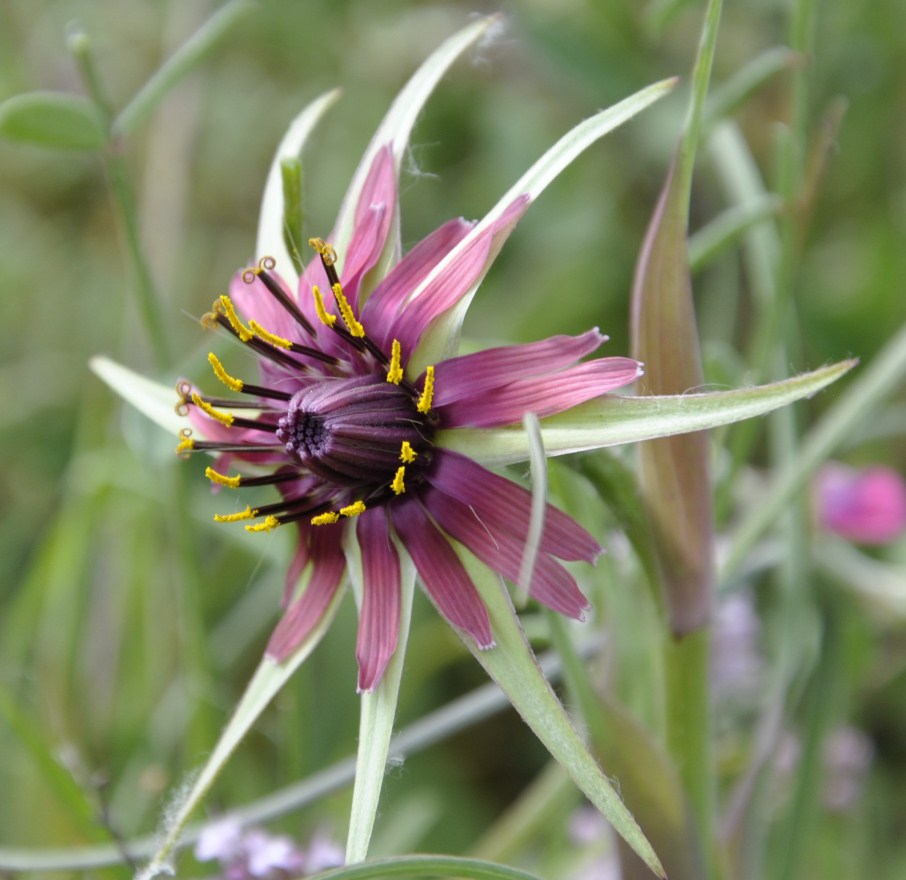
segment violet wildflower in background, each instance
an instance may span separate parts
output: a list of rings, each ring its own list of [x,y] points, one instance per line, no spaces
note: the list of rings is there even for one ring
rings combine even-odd
[[[195,439],[188,428],[177,450],[218,452],[221,459],[205,472],[215,484],[233,489],[255,488],[251,501],[239,511],[218,516],[219,522],[246,521],[251,532],[292,524],[299,535],[284,597],[286,612],[271,638],[267,652],[278,661],[289,655],[313,631],[346,579],[345,541],[354,537],[362,556],[364,587],[357,646],[360,691],[374,689],[396,647],[399,629],[401,568],[394,535],[411,556],[425,589],[444,617],[485,649],[495,644],[487,611],[454,548],[457,541],[496,572],[514,582],[518,577],[531,513],[531,495],[526,489],[437,444],[447,428],[489,428],[517,424],[528,411],[544,418],[633,382],[642,372],[637,361],[620,356],[580,362],[605,340],[596,330],[445,359],[413,370],[409,360],[433,325],[471,293],[530,202],[528,195],[517,197],[496,218],[476,226],[459,218],[442,225],[398,261],[365,298],[365,281],[379,264],[397,207],[397,178],[390,147],[376,152],[355,205],[353,229],[345,255],[338,255],[328,241],[310,240],[316,255],[292,289],[269,258],[234,277],[229,296],[221,296],[203,323],[225,330],[257,354],[262,374],[258,385],[229,374],[213,352],[209,357],[215,376],[239,397],[226,399],[205,395],[187,383],[181,384],[182,407],[203,439]],[[588,606],[575,581],[559,560],[592,562],[602,550],[593,537],[565,514],[548,504],[529,593],[542,604],[577,619]],[[306,564],[312,568],[304,595],[294,599],[295,583]],[[273,485],[280,491],[280,501],[263,504],[258,488]],[[258,467],[251,477],[226,472],[233,461]]]
[[[859,470],[836,463],[830,463],[820,470],[817,481],[817,502],[819,521],[824,528],[856,543],[869,544],[883,544],[894,540],[906,531],[906,481],[894,469],[878,466]]]
[[[343,864],[343,854],[340,848],[319,834],[314,837],[306,851],[287,835],[274,835],[258,827],[245,829],[237,816],[227,815],[204,826],[195,847],[195,858],[202,862],[219,861],[223,880],[282,880],[286,878],[314,874]]]

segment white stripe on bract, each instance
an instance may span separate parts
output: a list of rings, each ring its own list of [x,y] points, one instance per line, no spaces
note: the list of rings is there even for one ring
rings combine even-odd
[[[674,79],[655,83],[579,124],[565,135],[534,164],[471,231],[435,268],[413,293],[411,298],[415,299],[425,291],[442,268],[488,229],[519,196],[528,195],[532,201],[589,146],[627,121],[670,91],[676,83]],[[410,361],[409,373],[417,375],[429,364],[438,362],[453,354],[458,344],[462,323],[475,292],[496,255],[496,251],[492,248],[486,265],[475,283],[453,308],[436,321],[424,336]]]
[[[517,608],[522,608],[529,598],[531,582],[538,556],[543,531],[548,490],[547,471],[547,462],[540,424],[537,416],[533,413],[526,413],[523,417],[523,425],[528,446],[531,475],[531,485],[532,497],[531,514],[522,556],[514,601]]]
[[[306,142],[323,115],[338,99],[340,91],[335,89],[322,95],[313,101],[293,120],[278,146],[268,172],[261,203],[255,253],[255,260],[271,255],[276,261],[276,270],[288,283],[291,289],[296,290],[298,275],[284,241],[284,202],[281,163],[285,159],[298,159]]]
[[[332,243],[337,252],[340,267],[352,236],[356,206],[367,176],[377,152],[384,146],[389,144],[393,155],[395,171],[398,179],[403,156],[407,149],[412,128],[425,103],[441,78],[461,54],[489,31],[500,20],[496,15],[475,22],[449,38],[429,56],[398,94],[376,131],[357,168],[339,210]],[[399,257],[399,233],[398,212],[395,213],[388,240],[379,263],[380,274],[384,274]]]
[[[175,406],[178,402],[177,394],[174,386],[167,386],[149,379],[103,356],[95,356],[88,362],[92,371],[127,402],[159,426],[174,436],[179,436],[180,431],[189,425],[188,421],[176,413]]]

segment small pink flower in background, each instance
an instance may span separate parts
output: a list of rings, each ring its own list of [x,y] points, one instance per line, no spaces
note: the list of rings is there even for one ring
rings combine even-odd
[[[831,462],[820,471],[817,481],[817,501],[819,521],[824,528],[856,543],[867,544],[883,544],[894,540],[906,531],[906,482],[901,475],[891,468],[879,466],[860,470]]]
[[[199,861],[219,861],[222,869],[220,876],[226,880],[277,880],[311,874],[343,864],[343,854],[339,847],[319,833],[314,836],[307,851],[298,846],[293,839],[285,835],[273,835],[260,828],[243,829],[241,821],[237,817],[228,815],[209,824],[204,828],[196,844],[195,855]]]

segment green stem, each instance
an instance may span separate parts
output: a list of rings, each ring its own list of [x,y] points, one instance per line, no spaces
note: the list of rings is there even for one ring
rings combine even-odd
[[[709,629],[701,629],[677,640],[668,635],[664,647],[664,670],[665,676],[667,749],[674,760],[687,794],[698,829],[704,852],[710,852],[712,837],[712,817],[714,796],[711,751],[711,718],[709,692]]]
[[[692,94],[687,113],[682,140],[680,144],[677,175],[677,185],[682,195],[683,203],[682,216],[688,218],[694,162],[699,141],[715,50],[722,5],[722,0],[709,0],[698,51],[692,77]]]

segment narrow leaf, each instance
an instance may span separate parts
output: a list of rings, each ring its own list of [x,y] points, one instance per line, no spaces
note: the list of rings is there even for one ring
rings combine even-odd
[[[284,178],[283,161],[297,161],[314,128],[326,112],[336,101],[341,93],[337,89],[323,94],[306,106],[291,123],[278,146],[268,172],[261,203],[255,252],[256,259],[271,255],[276,261],[277,270],[290,284],[294,290],[299,278],[296,265],[285,242]]]
[[[94,356],[89,363],[92,371],[126,401],[156,424],[172,435],[178,436],[181,430],[186,427],[186,420],[175,412],[175,407],[178,399],[174,388],[151,380],[104,356]]]
[[[96,108],[90,101],[80,96],[54,92],[33,92],[14,96],[0,104],[0,135],[8,139],[38,146],[61,149],[90,150],[103,148],[107,141],[107,136]]]
[[[657,855],[586,746],[540,669],[500,578],[465,551],[461,556],[488,609],[497,646],[487,650],[479,650],[472,640],[464,636],[463,641],[492,678],[503,690],[514,707],[552,755],[564,768],[576,784],[645,864],[659,877],[666,877]]]
[[[487,33],[499,20],[496,15],[477,20],[448,39],[430,55],[398,94],[376,131],[358,166],[343,200],[334,230],[334,244],[341,264],[352,235],[356,205],[375,156],[385,145],[390,145],[397,178],[412,129],[425,103],[442,77],[453,63],[471,46]],[[384,272],[398,257],[399,241],[399,220],[397,211],[379,266]]]
[[[414,300],[432,285],[436,276],[442,273],[447,265],[456,261],[462,252],[468,250],[476,239],[484,234],[518,198],[527,196],[533,201],[583,152],[599,139],[617,128],[672,90],[676,81],[672,79],[650,85],[613,106],[584,121],[568,132],[553,146],[509,189],[483,219],[470,232],[435,268],[432,272],[412,294]],[[488,256],[487,264],[469,291],[425,333],[410,361],[410,369],[417,375],[426,365],[450,356],[458,345],[461,326],[472,299],[498,250],[492,249]]]
[[[856,365],[857,360],[845,360],[809,373],[775,383],[737,390],[661,397],[624,397],[608,395],[541,421],[545,453],[550,456],[591,450],[713,428],[759,416],[813,395],[845,374]],[[526,461],[529,457],[529,444],[523,428],[519,425],[497,429],[452,429],[439,432],[436,444],[468,456],[485,465],[502,465]]]
[[[400,554],[403,567],[399,634],[396,650],[379,684],[372,693],[362,693],[358,752],[346,850],[346,864],[352,864],[363,861],[367,855],[379,804],[393,730],[411,617],[415,578],[414,567],[406,554]],[[349,565],[354,585],[360,595],[364,588],[360,567]]]
[[[194,811],[201,803],[236,748],[273,698],[316,647],[332,622],[343,594],[343,590],[338,590],[320,620],[309,635],[288,658],[278,664],[267,656],[260,663],[209,758],[184,795],[169,809],[164,817],[161,842],[150,861],[137,876],[137,880],[149,880],[162,874],[173,874],[172,859],[182,831]]]

